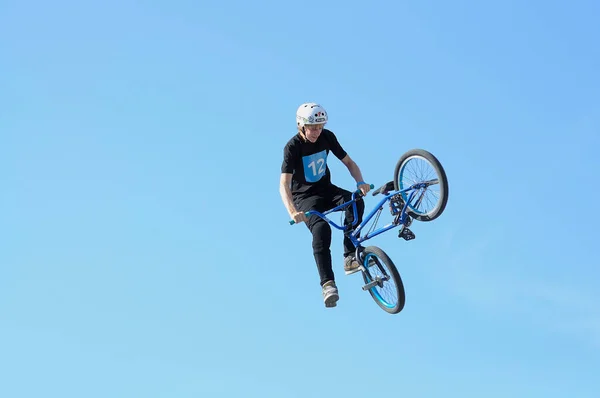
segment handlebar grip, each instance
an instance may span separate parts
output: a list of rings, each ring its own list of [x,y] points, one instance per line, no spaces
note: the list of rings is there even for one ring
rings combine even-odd
[[[374,184],[369,184],[370,188],[370,189],[374,189]],[[361,192],[360,189],[358,189],[354,192],[359,193]]]
[[[295,221],[294,220],[290,220],[289,223],[290,225],[294,225],[295,223]],[[304,216],[309,216],[311,213],[312,212],[308,211],[304,213],[306,215]]]

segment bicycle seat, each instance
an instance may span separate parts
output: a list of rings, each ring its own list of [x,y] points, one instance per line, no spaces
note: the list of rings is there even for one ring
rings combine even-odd
[[[392,181],[390,181],[388,182],[379,188],[375,190],[372,194],[374,196],[379,194],[380,193],[387,195],[390,191],[394,190],[394,182]]]

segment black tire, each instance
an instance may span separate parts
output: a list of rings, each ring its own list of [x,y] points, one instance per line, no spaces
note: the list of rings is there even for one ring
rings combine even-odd
[[[407,213],[414,219],[425,222],[432,221],[439,217],[445,209],[448,201],[449,190],[447,177],[444,169],[439,161],[434,155],[427,151],[422,149],[413,149],[404,153],[398,161],[395,167],[394,174],[394,189],[397,190],[401,189],[399,179],[400,174],[403,169],[409,160],[413,158],[421,158],[427,161],[432,166],[436,173],[439,181],[440,191],[440,197],[435,207],[427,213],[423,214],[415,212],[411,207],[407,207]],[[403,194],[405,201],[407,198],[405,194]]]
[[[362,273],[365,284],[373,281],[373,274],[376,268],[378,272],[389,276],[395,285],[395,289],[392,289],[394,298],[396,299],[396,303],[390,303],[381,296],[378,285],[368,290],[374,301],[385,311],[391,314],[396,314],[403,310],[405,303],[405,292],[403,282],[395,265],[388,255],[382,250],[375,246],[367,246],[362,252],[363,265],[367,271]],[[367,264],[374,255],[377,259],[376,263],[370,267],[367,267]],[[390,283],[388,280],[385,284]]]

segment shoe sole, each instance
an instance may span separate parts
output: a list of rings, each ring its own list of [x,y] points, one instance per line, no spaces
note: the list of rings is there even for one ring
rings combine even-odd
[[[360,268],[356,267],[358,268],[351,270],[346,270],[344,271],[346,275],[350,275],[360,271]]]
[[[335,307],[337,304],[338,299],[339,301],[339,295],[335,294],[333,294],[325,299],[325,306],[328,308]]]
[[[358,267],[352,270],[344,270],[344,271],[346,275],[350,275],[362,270],[361,269],[359,265]],[[368,264],[367,267],[369,268],[376,264],[375,262],[371,260]]]

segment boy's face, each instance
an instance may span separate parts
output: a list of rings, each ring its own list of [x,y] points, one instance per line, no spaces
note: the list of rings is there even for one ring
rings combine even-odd
[[[316,142],[316,141],[320,135],[324,126],[324,124],[318,124],[308,125],[308,124],[304,126],[305,131],[305,135],[308,141],[312,142],[312,143]]]

